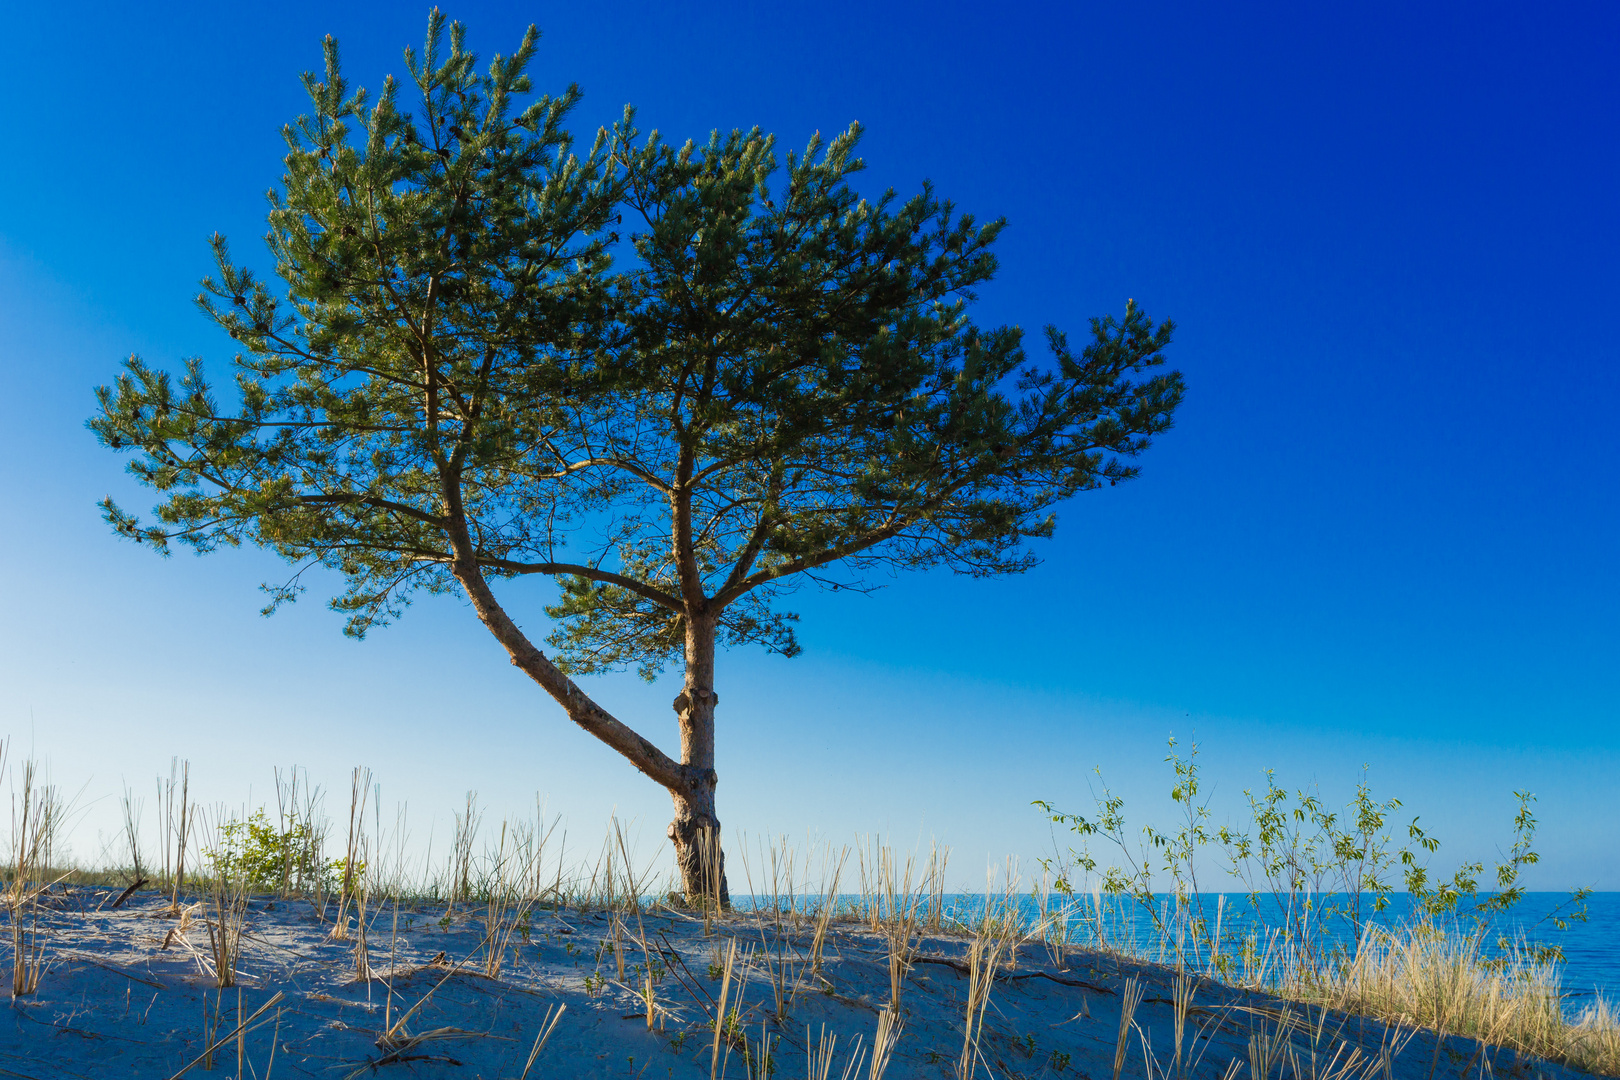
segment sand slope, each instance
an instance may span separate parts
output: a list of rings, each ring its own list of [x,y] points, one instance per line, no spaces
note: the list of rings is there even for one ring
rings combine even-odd
[[[0,1020],[0,1077],[170,1077],[279,992],[283,999],[215,1054],[212,1076],[243,1076],[259,1078],[377,1076],[512,1078],[520,1076],[548,1009],[567,1005],[530,1077],[710,1077],[714,1001],[721,987],[710,968],[735,939],[740,958],[730,989],[741,1037],[721,1057],[717,1075],[746,1079],[762,1038],[772,1043],[774,1076],[805,1077],[809,1044],[836,1035],[831,1077],[842,1076],[854,1050],[868,1048],[890,991],[887,941],[867,929],[836,923],[828,934],[822,978],[807,971],[810,933],[740,914],[718,921],[713,937],[689,914],[661,909],[628,918],[619,931],[626,977],[610,945],[616,930],[608,913],[534,911],[526,932],[513,934],[499,979],[483,975],[484,907],[402,904],[368,912],[370,979],[357,979],[354,941],[336,942],[307,902],[253,899],[247,915],[239,988],[218,992],[208,969],[208,907],[194,900],[189,921],[160,916],[167,904],[147,893],[112,912],[110,889],[56,890],[39,924],[47,970],[35,995],[14,998]],[[1252,1056],[1271,1058],[1268,1077],[1325,1080],[1533,1077],[1557,1080],[1571,1071],[1461,1039],[1392,1030],[1374,1021],[1321,1014],[1203,981],[1195,985],[1176,1064],[1174,971],[1072,948],[1056,959],[1037,943],[1025,943],[999,972],[985,1012],[975,1076],[1113,1078],[1126,980],[1135,978],[1143,999],[1127,1032],[1122,1076],[1250,1079]],[[904,1025],[886,1074],[892,1080],[955,1077],[963,1043],[967,941],[961,937],[924,936],[905,983],[900,1012]],[[797,986],[785,1022],[776,1023],[770,969],[784,971]],[[649,1032],[641,989],[652,966],[658,1026]],[[391,1041],[379,1038],[415,1006]],[[1380,1052],[1400,1046],[1386,1067]]]

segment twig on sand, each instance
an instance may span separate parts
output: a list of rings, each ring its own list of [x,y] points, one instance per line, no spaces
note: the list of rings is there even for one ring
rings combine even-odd
[[[171,1076],[168,1080],[177,1080],[195,1066],[203,1061],[216,1050],[247,1031],[258,1017],[284,999],[284,992],[278,991],[246,1019],[225,1035],[217,1039],[194,1059]]]
[[[165,988],[164,984],[137,976],[112,963],[96,959],[82,952],[60,953],[60,959],[78,961],[122,976],[135,982],[160,990]]]
[[[148,883],[148,879],[139,876],[135,881],[119,894],[117,898],[108,906],[107,910],[116,910],[124,904],[139,888]]]
[[[1107,987],[1081,980],[1070,979],[1042,970],[1035,970],[1027,972],[999,974],[995,975],[996,981],[1016,981],[1032,978],[1044,978],[1062,985],[1089,990],[1102,994],[1113,995],[1118,992]],[[935,964],[948,967],[964,975],[969,974],[969,964],[951,957],[919,955],[912,958],[914,964]]]

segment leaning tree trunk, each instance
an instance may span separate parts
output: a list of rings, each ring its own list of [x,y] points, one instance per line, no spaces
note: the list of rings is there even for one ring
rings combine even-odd
[[[670,788],[676,812],[667,832],[674,845],[687,902],[714,902],[729,908],[729,892],[726,880],[719,819],[715,814],[714,715],[718,697],[713,688],[715,640],[715,626],[712,618],[689,618],[686,623],[685,674],[683,689],[672,704],[680,721],[681,759],[687,777],[684,786]]]
[[[457,515],[449,531],[456,557],[449,568],[463,587],[480,620],[504,647],[513,663],[531,677],[559,703],[575,723],[626,757],[634,766],[671,792],[676,812],[667,834],[674,843],[684,891],[689,903],[711,897],[724,907],[730,904],[720,840],[720,823],[715,813],[714,710],[718,699],[713,689],[715,623],[712,617],[687,619],[685,683],[674,705],[681,724],[681,761],[676,762],[594,702],[533,644],[500,605],[480,570],[466,523]],[[461,514],[460,490],[447,481],[446,499],[456,515]]]

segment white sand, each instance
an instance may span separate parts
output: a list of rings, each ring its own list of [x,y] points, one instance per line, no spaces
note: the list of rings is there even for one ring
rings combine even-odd
[[[709,972],[720,941],[752,949],[739,1014],[747,1039],[776,1038],[776,1077],[806,1076],[806,1031],[837,1035],[834,1078],[841,1076],[857,1036],[869,1045],[889,989],[886,942],[868,931],[843,924],[830,931],[824,972],[830,987],[806,974],[785,1022],[776,1026],[760,924],[751,916],[730,915],[708,939],[699,920],[663,910],[627,922],[625,987],[612,953],[601,946],[612,932],[608,915],[535,911],[527,943],[515,935],[499,980],[481,974],[482,906],[458,905],[445,926],[446,905],[403,905],[395,934],[392,908],[375,911],[368,938],[373,979],[356,980],[353,942],[333,942],[307,902],[251,902],[240,970],[240,1007],[245,1017],[279,991],[285,996],[244,1039],[245,1076],[342,1078],[348,1076],[518,1078],[549,1007],[567,1006],[530,1077],[709,1077],[711,1069],[710,999],[720,988]],[[205,1010],[221,1004],[220,1036],[237,1025],[238,990],[216,991],[206,968],[207,928],[198,918],[164,948],[177,920],[159,916],[164,904],[147,893],[118,911],[96,911],[116,894],[109,889],[56,889],[40,922],[47,969],[36,994],[13,999],[0,1025],[0,1077],[170,1077],[205,1049]],[[1124,983],[1136,974],[1145,996],[1127,1041],[1123,1075],[1137,1080],[1174,1074],[1173,971],[1072,948],[1056,963],[1038,943],[1028,943],[992,987],[978,1077],[1072,1077],[1111,1080]],[[963,1042],[965,940],[930,936],[924,939],[902,996],[903,1028],[887,1078],[953,1078]],[[1282,1002],[1203,981],[1197,987],[1183,1038],[1182,1067],[1199,1080],[1249,1076],[1250,1035],[1275,1031]],[[1363,1060],[1336,1080],[1385,1078],[1378,1050],[1396,1035],[1375,1021],[1330,1015],[1318,1030],[1315,1013],[1291,1035],[1292,1053],[1268,1074],[1278,1080],[1332,1080],[1354,1050]],[[1569,1076],[1573,1073],[1456,1037],[1442,1043],[1419,1032],[1393,1061],[1390,1080]],[[663,1030],[648,1031],[638,969],[649,957],[633,939],[643,935],[663,976],[655,988]],[[378,1037],[427,995],[403,1031],[442,1034],[391,1059]],[[212,1076],[237,1076],[238,1046],[235,1039],[216,1053]],[[745,1055],[736,1048],[720,1062],[720,1076],[747,1078]],[[808,954],[810,934],[791,933],[789,956]]]

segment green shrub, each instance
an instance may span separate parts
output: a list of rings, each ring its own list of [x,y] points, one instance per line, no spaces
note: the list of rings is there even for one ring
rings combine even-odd
[[[322,837],[308,821],[293,819],[285,829],[279,829],[268,820],[265,810],[261,808],[245,821],[232,821],[220,827],[218,846],[204,851],[214,874],[231,880],[244,879],[250,889],[302,891],[332,887],[346,872],[346,859],[323,860],[321,850]],[[365,873],[365,863],[356,863],[357,876]]]

